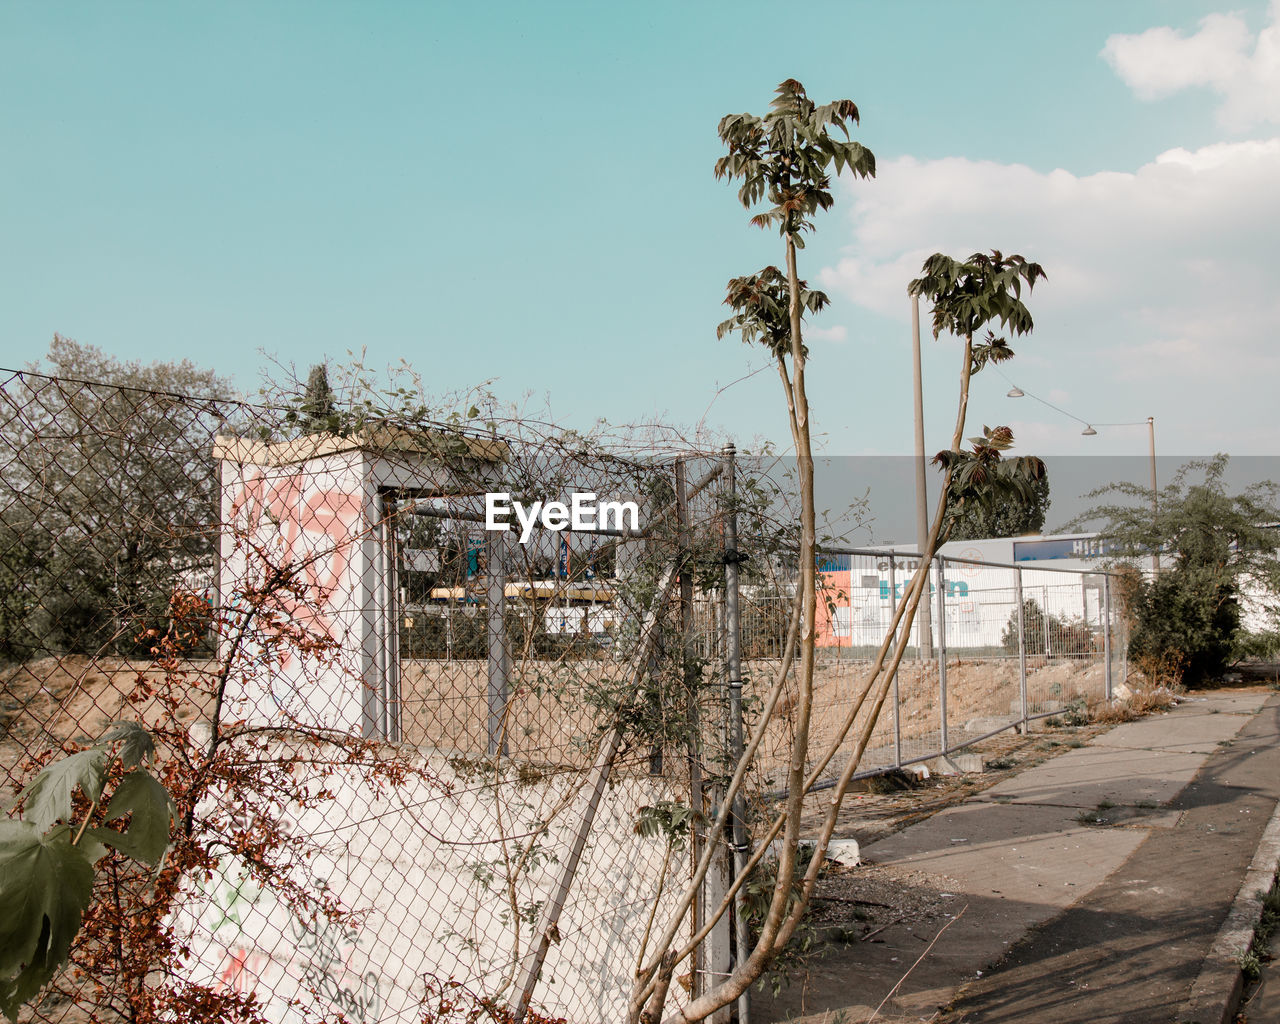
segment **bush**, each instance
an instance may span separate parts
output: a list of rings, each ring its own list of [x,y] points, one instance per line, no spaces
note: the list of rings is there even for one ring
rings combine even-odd
[[[1093,650],[1093,630],[1080,619],[1069,619],[1045,613],[1033,598],[1025,598],[1023,602],[1023,642],[1026,652],[1031,655],[1046,653],[1061,655],[1085,653]],[[1002,646],[1007,653],[1016,654],[1019,648],[1017,613],[1016,609],[1011,615],[1001,635]]]
[[[1129,657],[1152,685],[1169,684],[1200,685],[1220,676],[1233,659],[1241,612],[1231,586],[1203,579],[1192,569],[1179,566],[1140,586],[1138,601],[1133,605]]]

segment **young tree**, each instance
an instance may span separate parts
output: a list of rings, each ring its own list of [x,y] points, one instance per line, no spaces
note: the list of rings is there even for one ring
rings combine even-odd
[[[328,378],[327,367],[322,363],[313,366],[310,370],[299,412],[301,425],[310,432],[334,431],[336,414],[334,394]]]
[[[909,629],[922,597],[925,572],[915,574],[856,698],[822,751],[810,750],[808,726],[812,700],[813,633],[802,625],[796,645],[796,626],[815,597],[813,527],[801,520],[799,603],[780,669],[763,703],[712,829],[722,827],[726,809],[739,787],[790,671],[792,649],[799,648],[801,657],[785,803],[759,838],[758,846],[713,917],[726,913],[734,892],[746,882],[775,837],[782,835],[776,875],[753,948],[736,959],[731,975],[672,1016],[671,1021],[700,1020],[739,997],[789,943],[806,911],[845,795],[866,748],[906,645],[893,645],[893,637]],[[984,428],[967,452],[962,447],[971,376],[990,363],[1012,357],[1008,342],[990,333],[976,344],[972,336],[994,320],[1017,335],[1033,329],[1032,317],[1021,299],[1021,286],[1032,288],[1045,271],[1022,257],[979,253],[962,262],[938,253],[925,261],[923,277],[911,283],[911,290],[933,301],[934,338],[946,331],[964,339],[959,408],[950,447],[933,458],[943,472],[943,483],[924,554],[931,557],[942,542],[947,498],[988,507],[1005,499],[1029,500],[1033,485],[1043,474],[1043,463],[1034,457],[1005,458],[1013,440],[1008,427]],[[827,299],[788,273],[784,292],[781,270],[766,268],[759,273],[730,281],[727,301],[736,313],[722,324],[719,333],[736,331],[770,349],[777,360],[795,436],[805,436],[809,422],[797,413],[796,374],[787,375],[786,355],[803,365],[804,350],[799,341],[799,320],[804,311],[819,311]],[[632,1001],[632,1019],[659,1020],[665,993],[663,981],[709,930],[709,922],[684,947],[672,948],[677,926],[707,870],[709,849],[703,856],[659,946],[664,951],[640,971]],[[833,789],[808,863],[801,874],[799,854],[800,812],[804,797],[847,746],[852,731],[855,738]],[[812,462],[808,474],[800,472],[801,497],[812,503]]]
[[[792,709],[793,739],[787,771],[787,797],[720,905],[693,938],[678,948],[673,942],[707,872],[713,843],[707,846],[656,947],[660,951],[639,970],[631,1002],[631,1019],[645,1022],[662,1020],[667,987],[677,964],[690,955],[749,878],[773,840],[781,834],[776,874],[751,951],[740,949],[731,973],[670,1018],[674,1022],[698,1021],[738,998],[789,942],[806,911],[842,801],[864,751],[905,644],[889,655],[898,627],[908,628],[920,601],[924,573],[916,575],[860,692],[835,734],[819,753],[809,746],[817,586],[812,454],[805,382],[806,351],[801,332],[803,314],[821,310],[827,297],[806,287],[796,270],[796,253],[816,211],[832,205],[828,167],[866,177],[874,174],[873,154],[848,137],[847,123],[857,120],[857,109],[848,99],[817,107],[794,79],[781,84],[768,116],[734,115],[721,120],[720,134],[730,151],[716,165],[717,176],[744,179],[738,196],[747,207],[765,198],[773,205],[752,219],[760,227],[777,224],[785,242],[786,272],[773,267],[729,282],[727,302],[735,311],[717,333],[740,332],[745,341],[761,343],[775,356],[797,456],[800,498],[798,599],[781,665],[723,795],[711,832],[722,828],[786,681],[795,649],[801,658]],[[945,329],[964,338],[960,404],[952,446],[934,460],[944,471],[942,494],[929,536],[927,555],[938,547],[947,493],[954,477],[965,501],[988,502],[996,495],[1029,492],[1029,481],[1044,473],[1039,460],[1001,459],[1013,440],[1008,428],[986,429],[969,453],[961,451],[970,377],[989,362],[1013,355],[1004,340],[992,336],[975,346],[974,331],[996,319],[1015,333],[1029,332],[1033,321],[1020,297],[1024,281],[1030,288],[1043,273],[1038,265],[996,252],[960,262],[938,254],[926,261],[924,277],[912,284],[913,292],[933,299],[935,337]],[[800,813],[804,797],[842,750],[866,702],[870,709],[860,724],[854,746],[835,785],[807,868],[799,861]],[[845,134],[843,140],[831,137],[829,126]]]
[[[96,864],[111,850],[156,868],[168,848],[170,827],[176,808],[166,789],[141,764],[155,756],[154,739],[137,723],[121,723],[108,732],[100,743],[46,766],[19,796],[25,811],[18,819],[0,818],[0,902],[5,924],[0,930],[0,1011],[16,1022],[20,1006],[33,998],[63,968],[93,895]],[[73,798],[79,788],[89,809],[77,816]],[[124,828],[109,827],[125,818],[130,823]]]
[[[1136,558],[1157,550],[1172,555],[1172,566],[1153,579],[1135,578],[1127,603],[1131,621],[1130,656],[1150,682],[1196,685],[1217,677],[1239,654],[1246,639],[1241,622],[1241,600],[1250,594],[1274,623],[1280,598],[1280,561],[1277,557],[1277,532],[1272,525],[1280,521],[1279,488],[1271,482],[1258,483],[1235,495],[1228,493],[1225,478],[1229,457],[1221,453],[1211,459],[1189,461],[1159,493],[1156,513],[1151,513],[1152,490],[1129,482],[1114,483],[1090,493],[1091,498],[1109,496],[1118,499],[1093,507],[1070,524],[1077,529],[1102,520],[1101,534],[1121,558]]]
[[[797,727],[787,778],[790,792],[802,795],[808,750],[808,721],[811,708],[817,597],[816,576],[816,521],[808,402],[805,382],[807,348],[803,344],[801,323],[805,310],[815,311],[825,304],[825,296],[808,290],[798,276],[796,250],[804,246],[803,233],[813,230],[815,213],[832,207],[831,175],[847,171],[860,178],[875,176],[875,159],[873,153],[850,137],[849,126],[860,121],[856,105],[846,98],[820,106],[810,99],[801,83],[791,78],[779,84],[768,114],[761,117],[749,113],[723,117],[717,130],[729,153],[715,163],[716,177],[742,181],[737,196],[748,210],[764,199],[769,206],[751,219],[760,228],[776,226],[784,242],[786,302],[782,303],[783,274],[770,266],[754,278],[731,282],[729,302],[745,317],[759,316],[768,327],[754,328],[749,320],[741,324],[746,340],[762,340],[774,353],[787,404],[789,425],[795,447],[801,505],[799,547],[801,608],[800,613]],[[737,965],[747,984],[763,970],[781,926],[796,866],[800,822],[798,812],[788,818],[774,896],[752,962]],[[735,282],[747,290],[735,301]],[[785,321],[787,333],[777,330]]]

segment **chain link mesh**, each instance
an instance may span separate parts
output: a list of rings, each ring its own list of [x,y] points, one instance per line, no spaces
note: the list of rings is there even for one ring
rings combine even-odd
[[[727,500],[724,457],[657,444],[608,447],[530,427],[476,433],[448,424],[367,417],[338,429],[313,429],[293,411],[9,371],[0,388],[0,717],[4,811],[19,814],[22,788],[49,762],[98,743],[114,721],[142,722],[156,738],[155,773],[177,801],[171,848],[157,874],[116,852],[106,854],[69,967],[23,1014],[38,1021],[596,1021],[625,1019],[636,975],[674,914],[681,944],[700,931],[727,885],[730,837],[707,829],[734,764],[727,669],[726,558],[740,569],[744,709],[749,731],[782,661],[796,605],[796,561],[782,491],[747,473]],[[1022,575],[1022,646],[1018,644],[1016,578],[1011,570],[943,560],[942,610],[949,661],[908,657],[863,761],[864,771],[920,760],[1030,715],[1053,713],[1101,688],[1100,607],[1086,577]],[[851,553],[823,570],[812,751],[836,741],[902,587],[879,553]],[[794,726],[794,668],[749,777],[758,827],[785,772]],[[702,992],[731,969],[726,917],[679,969],[668,1003]],[[677,913],[676,901],[708,844],[719,858],[708,891]],[[536,501],[575,506],[591,525],[517,517]],[[77,794],[73,818],[104,823],[104,810]],[[737,515],[740,551],[726,550],[725,515]],[[1027,664],[1024,710],[1018,666]],[[948,672],[946,717],[939,671]]]

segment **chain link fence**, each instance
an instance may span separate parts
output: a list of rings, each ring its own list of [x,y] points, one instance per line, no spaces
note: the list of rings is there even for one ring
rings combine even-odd
[[[701,842],[689,814],[708,761],[723,755],[722,637],[692,637],[692,604],[717,600],[701,578],[720,574],[721,458],[634,458],[571,439],[476,434],[448,426],[367,418],[343,432],[308,432],[289,411],[11,372],[0,387],[3,589],[0,593],[0,763],[11,816],[24,786],[45,763],[97,743],[116,720],[141,721],[157,738],[156,773],[178,801],[172,846],[157,879],[114,851],[106,856],[69,968],[25,1014],[41,1020],[411,1021],[519,1017],[591,1021],[622,1018],[649,921],[679,887]],[[75,814],[103,817],[77,792]],[[564,504],[526,521],[535,502]],[[683,992],[699,989],[696,960]]]
[[[744,906],[716,919],[766,802],[789,758],[795,685],[785,688],[750,770],[751,800],[738,800],[723,832],[709,827],[795,622],[796,555],[777,494],[720,452],[603,446],[519,424],[487,430],[369,415],[321,427],[294,408],[268,407],[7,371],[0,387],[0,757],[5,812],[20,815],[22,789],[47,763],[97,744],[116,721],[142,722],[156,738],[155,772],[177,803],[169,850],[157,873],[114,851],[105,854],[69,967],[22,1014],[35,1021],[598,1021],[627,1019],[637,972],[661,952],[656,939],[674,921],[691,954],[679,964],[667,1003],[681,1003],[715,985],[750,942]],[[908,652],[862,765],[863,774],[951,752],[975,738],[1110,692],[1111,665],[1122,648],[1106,579],[941,558],[935,565],[933,638],[903,637]],[[822,563],[813,750],[836,735],[913,566],[910,555],[846,549]],[[106,826],[109,813],[76,791],[72,819]],[[693,898],[681,897],[706,849],[714,866]]]

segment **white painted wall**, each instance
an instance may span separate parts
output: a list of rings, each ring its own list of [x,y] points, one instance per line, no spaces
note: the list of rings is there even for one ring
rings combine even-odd
[[[496,786],[469,773],[466,764],[428,753],[422,763],[437,781],[415,781],[398,790],[376,792],[347,767],[324,781],[335,796],[316,810],[291,815],[292,827],[312,835],[319,850],[314,860],[298,866],[298,879],[322,878],[360,921],[347,927],[311,923],[300,909],[284,905],[239,876],[230,859],[214,881],[193,892],[178,921],[191,949],[190,974],[193,980],[260,994],[272,1022],[301,1022],[316,1012],[344,1011],[352,1021],[418,1021],[426,974],[462,981],[473,991],[495,996],[517,955],[504,882],[501,836],[523,833],[560,800],[576,776],[561,776],[523,785],[511,774]],[[655,900],[666,844],[634,833],[635,815],[641,806],[674,796],[661,779],[622,777],[606,794],[559,928],[562,940],[551,948],[534,1006],[578,1024],[622,1019],[646,921]],[[517,885],[519,902],[542,899],[550,890],[560,865],[544,857]],[[580,818],[583,800],[576,801],[555,820],[544,843],[546,852],[564,857]],[[689,854],[675,853],[669,877],[681,878]],[[520,950],[527,948],[532,927],[523,925]],[[677,984],[672,998],[684,997]]]
[[[293,567],[301,592],[282,591],[267,607],[307,634],[332,640],[336,648],[328,655],[312,656],[293,650],[279,662],[263,650],[281,630],[264,628],[269,620],[259,614],[246,631],[245,647],[227,691],[229,717],[256,724],[299,725],[378,735],[378,700],[386,687],[382,662],[384,641],[378,628],[384,602],[380,601],[380,547],[375,529],[379,517],[369,455],[356,449],[282,466],[223,461],[220,595],[224,608],[245,613],[251,606],[250,596],[278,569]],[[223,656],[234,638],[226,637]]]

